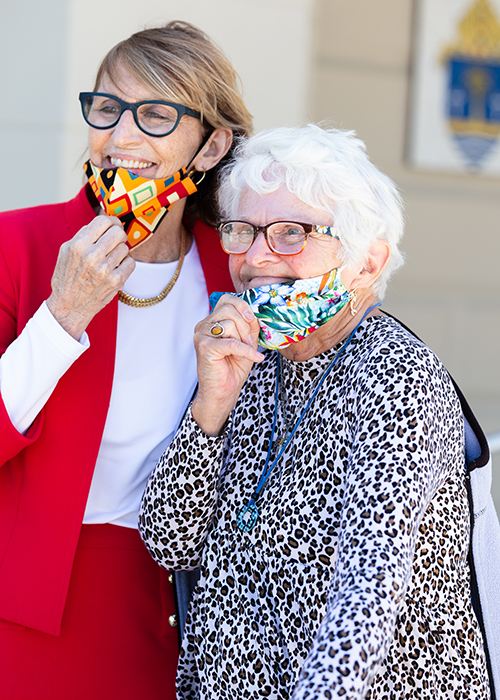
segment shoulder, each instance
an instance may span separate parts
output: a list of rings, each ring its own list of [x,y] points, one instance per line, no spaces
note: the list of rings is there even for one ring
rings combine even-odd
[[[24,244],[33,245],[39,244],[50,247],[52,243],[59,245],[73,236],[79,229],[90,221],[95,215],[86,193],[86,187],[83,187],[76,197],[68,202],[42,205],[34,207],[8,211],[0,213],[0,241],[3,248],[12,246],[16,249]]]
[[[28,225],[34,219],[50,217],[55,212],[64,208],[64,203],[54,203],[52,204],[48,204],[6,211],[0,213],[0,221],[2,224],[6,222],[21,225]]]
[[[442,363],[433,351],[395,319],[383,315],[367,319],[360,330],[361,331],[353,344],[356,348],[354,353],[362,363],[376,364],[381,369],[385,367],[390,368],[402,369],[405,364],[412,366],[416,365],[421,366],[429,363],[435,367],[439,366],[446,371]]]
[[[14,305],[20,315],[25,314],[25,320],[31,317],[40,304],[50,293],[50,282],[61,245],[72,238],[78,230],[91,221],[95,214],[86,194],[84,187],[76,197],[65,203],[52,204],[0,213],[0,305],[9,308]],[[25,305],[20,301],[24,299]]]
[[[449,374],[442,362],[432,350],[394,319],[386,316],[378,316],[370,319],[364,324],[353,348],[349,366],[354,392],[358,394],[368,392],[372,399],[383,396],[392,403],[417,403],[437,406],[438,403],[446,410],[459,411],[460,403]]]

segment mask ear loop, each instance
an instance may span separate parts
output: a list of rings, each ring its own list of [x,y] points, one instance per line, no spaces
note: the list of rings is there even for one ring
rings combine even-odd
[[[210,129],[203,138],[200,145],[191,159],[186,169],[188,172],[189,177],[191,177],[192,173],[197,171],[191,167],[193,162],[198,155],[207,143],[215,129]],[[196,185],[199,185],[205,176],[205,169],[202,177]]]

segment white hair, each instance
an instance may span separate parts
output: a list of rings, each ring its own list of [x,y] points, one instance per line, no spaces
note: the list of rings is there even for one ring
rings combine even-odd
[[[403,256],[397,247],[404,228],[401,197],[394,183],[369,160],[364,142],[356,137],[355,132],[331,128],[325,129],[312,123],[304,127],[284,127],[265,130],[248,139],[241,140],[231,161],[221,171],[218,196],[220,213],[223,221],[237,218],[240,195],[248,188],[262,195],[273,193],[283,185],[295,196],[310,207],[325,211],[334,225],[342,247],[342,262],[349,268],[364,261],[373,242],[380,239],[388,242],[391,254],[388,263],[373,285],[372,290],[379,298],[383,298],[389,278],[403,263]]]

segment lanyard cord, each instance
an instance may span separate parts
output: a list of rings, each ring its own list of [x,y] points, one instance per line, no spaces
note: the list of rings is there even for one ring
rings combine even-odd
[[[252,495],[248,505],[254,504],[268,478],[294,436],[301,422],[307,413],[324,381],[336,364],[350,343],[355,333],[370,311],[377,307],[381,306],[381,302],[373,305],[366,311],[361,319],[346,340],[324,373],[289,435],[272,464],[268,467],[270,459],[275,431],[276,430],[279,394],[279,384],[281,357],[277,352],[277,365],[275,397],[275,405],[271,435],[268,451],[264,467],[256,489]]]

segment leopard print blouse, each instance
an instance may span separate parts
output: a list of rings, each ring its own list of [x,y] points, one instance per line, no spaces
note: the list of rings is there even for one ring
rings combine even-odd
[[[201,567],[201,576],[190,606],[178,670],[178,697],[182,700],[232,700],[244,698],[400,700],[404,698],[487,700],[489,691],[482,637],[470,603],[468,563],[469,511],[465,485],[464,438],[460,405],[445,369],[433,353],[392,319],[382,316],[366,319],[322,387],[283,456],[271,474],[257,502],[260,517],[251,532],[241,532],[234,521],[238,510],[249,500],[260,477],[269,445],[275,400],[276,353],[268,352],[264,361],[253,368],[222,437],[208,438],[187,414],[172,444],[161,458],[144,494],[139,525],[145,542],[156,561],[168,569],[187,570]],[[339,347],[299,364],[282,359],[282,393],[277,428],[294,423],[309,395],[311,386],[335,356]]]

